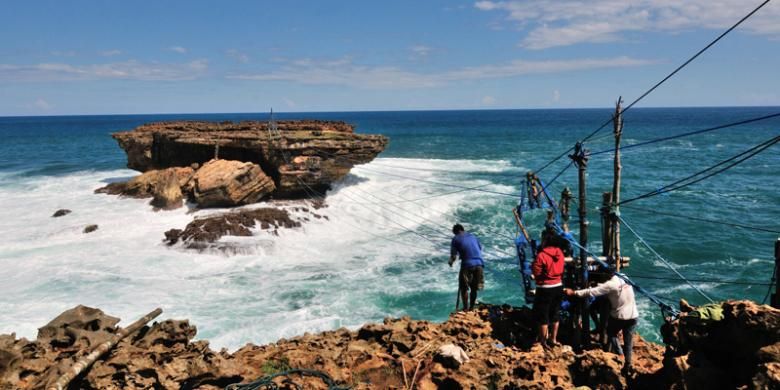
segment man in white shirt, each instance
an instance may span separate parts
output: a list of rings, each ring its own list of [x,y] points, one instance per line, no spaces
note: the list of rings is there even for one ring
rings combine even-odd
[[[633,340],[633,332],[636,326],[638,315],[633,287],[617,275],[613,275],[609,280],[594,287],[579,290],[565,289],[564,293],[568,296],[591,297],[606,295],[610,303],[610,317],[607,324],[607,332],[610,343],[616,353],[625,355],[625,360],[623,372],[625,376],[633,370],[631,361]],[[621,330],[623,334],[623,349],[619,344],[617,334]]]

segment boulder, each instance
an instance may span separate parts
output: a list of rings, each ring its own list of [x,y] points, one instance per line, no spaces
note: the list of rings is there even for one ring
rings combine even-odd
[[[157,184],[153,188],[153,198],[150,204],[157,210],[170,210],[178,208],[182,206],[184,197],[182,192],[179,178],[174,169],[169,169],[160,172]]]
[[[275,188],[273,180],[265,174],[258,164],[229,160],[211,160],[202,166],[193,176],[191,185],[194,199],[200,207],[220,207],[244,205],[257,202],[272,192]]]
[[[180,188],[186,185],[189,181],[194,171],[191,167],[178,167],[158,170],[151,170],[133,178],[126,182],[121,182],[111,183],[96,190],[95,193],[100,193],[135,198],[144,198],[155,197],[156,194],[170,193],[172,185],[176,185]]]
[[[60,209],[58,210],[51,216],[55,218],[64,216],[72,212],[68,209]]]
[[[202,250],[210,247],[209,244],[215,242],[224,236],[252,236],[252,230],[259,221],[261,229],[271,229],[275,232],[280,227],[290,228],[300,226],[299,222],[292,220],[286,210],[271,208],[258,208],[260,209],[243,210],[200,218],[196,218],[183,229],[172,229],[166,232],[164,241],[170,246],[182,240],[186,248]]]
[[[97,224],[90,224],[83,229],[83,233],[85,234],[93,232],[99,229]]]

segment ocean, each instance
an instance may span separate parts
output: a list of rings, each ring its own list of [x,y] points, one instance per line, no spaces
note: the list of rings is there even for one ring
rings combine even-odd
[[[226,238],[243,250],[232,257],[219,252],[198,253],[162,244],[165,230],[184,227],[193,217],[220,210],[189,212],[188,208],[154,213],[147,201],[94,194],[94,188],[139,174],[126,168],[126,156],[109,134],[149,122],[167,120],[268,120],[268,114],[127,115],[0,118],[0,281],[0,331],[34,339],[38,328],[65,310],[80,304],[97,307],[127,323],[159,306],[164,309],[163,318],[187,318],[198,327],[198,338],[210,340],[212,347],[234,349],[248,342],[261,344],[309,332],[350,327],[402,315],[443,322],[455,305],[457,268],[447,267],[451,224],[460,222],[484,242],[486,259],[486,284],[479,301],[520,305],[524,303],[512,238],[517,234],[512,215],[526,170],[538,169],[610,118],[612,109],[596,109],[294,113],[278,113],[275,118],[343,120],[356,125],[359,133],[384,134],[391,139],[388,147],[375,161],[355,168],[328,193],[328,207],[317,211],[329,219],[314,219],[295,229],[280,230],[278,236],[259,231],[251,238]],[[692,220],[671,215],[684,215],[780,231],[780,148],[775,146],[735,167],[682,190],[636,201],[621,210],[623,218],[661,255],[713,299],[764,299],[772,276],[776,233]],[[623,199],[652,191],[745,150],[780,133],[780,118],[768,120],[626,150],[623,154]],[[745,107],[737,108],[635,108],[625,113],[624,145],[780,112],[778,107]],[[632,259],[626,271],[641,286],[672,303],[683,297],[696,305],[707,301],[677,277],[627,230],[622,230],[623,253]],[[588,209],[592,250],[601,251],[599,209],[602,193],[612,187],[612,154],[593,155],[588,166]],[[640,334],[657,341],[661,315],[656,305],[640,297]],[[549,187],[557,199],[564,184],[576,193],[577,169],[568,169]],[[593,152],[609,149],[613,143],[609,127],[586,144]],[[532,235],[539,236],[544,218],[542,211],[527,213]],[[569,163],[565,156],[539,174],[548,181]],[[74,212],[58,219],[50,216],[61,207]],[[82,230],[87,224],[99,224],[97,232],[83,235]],[[486,191],[463,190],[474,186]]]

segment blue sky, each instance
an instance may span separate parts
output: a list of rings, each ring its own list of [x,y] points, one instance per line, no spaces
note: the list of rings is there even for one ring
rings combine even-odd
[[[44,1],[5,2],[0,37],[0,115],[29,115],[225,112],[310,111],[607,107],[621,95],[629,102],[762,1],[755,0],[630,0],[424,1],[166,1]],[[646,106],[780,105],[780,6],[776,0],[641,103]]]

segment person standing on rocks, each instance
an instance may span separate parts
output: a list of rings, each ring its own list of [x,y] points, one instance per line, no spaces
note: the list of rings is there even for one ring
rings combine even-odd
[[[451,254],[449,262],[451,268],[458,255],[461,261],[461,268],[459,274],[459,292],[465,311],[473,310],[476,302],[478,290],[484,289],[484,261],[482,257],[482,246],[478,238],[474,235],[465,231],[464,227],[460,224],[455,224],[452,229],[454,236],[451,242]]]
[[[626,375],[633,371],[632,364],[633,333],[637,323],[638,314],[633,287],[617,275],[613,275],[609,280],[594,287],[579,290],[565,289],[564,291],[567,296],[590,297],[606,296],[610,303],[610,317],[607,323],[607,333],[610,345],[616,353],[624,355],[625,361],[622,373]],[[623,335],[623,349],[619,344],[617,335],[621,330]]]
[[[536,284],[536,293],[533,304],[533,313],[539,325],[539,331],[537,340],[545,349],[550,345],[558,345],[557,336],[559,325],[560,308],[563,296],[563,289],[562,278],[565,263],[563,251],[555,245],[552,233],[544,232],[542,239],[541,248],[532,265],[532,269]]]

